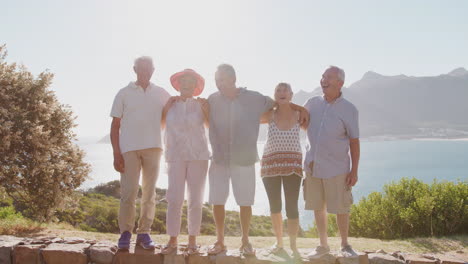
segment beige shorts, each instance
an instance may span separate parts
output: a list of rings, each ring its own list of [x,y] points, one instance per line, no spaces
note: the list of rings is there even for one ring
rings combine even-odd
[[[317,178],[308,174],[305,180],[304,187],[305,210],[323,210],[326,208],[327,212],[333,214],[345,214],[350,213],[350,208],[353,203],[352,188],[346,185],[346,178],[347,174],[338,175],[332,178],[327,179]]]

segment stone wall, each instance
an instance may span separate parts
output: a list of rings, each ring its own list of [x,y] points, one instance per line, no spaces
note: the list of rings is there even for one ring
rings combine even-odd
[[[282,263],[339,264],[462,264],[467,262],[450,256],[442,256],[436,257],[432,255],[395,252],[389,254],[381,250],[374,252],[368,251],[360,253],[357,257],[345,258],[335,253],[326,255],[319,259],[311,261],[306,258],[307,250],[300,250],[301,258],[293,258],[289,255],[272,255],[265,249],[257,249],[256,257],[245,257],[240,255],[238,250],[230,250],[225,253],[214,256],[207,255],[207,247],[202,247],[200,255],[186,255],[182,244],[179,248],[178,254],[168,255],[159,254],[159,248],[151,251],[141,249],[133,244],[129,252],[118,252],[115,243],[108,241],[96,241],[73,237],[65,238],[50,237],[36,238],[20,238],[9,236],[0,236],[0,264],[86,264],[90,263],[101,264],[147,264],[151,263],[158,264],[259,264]]]

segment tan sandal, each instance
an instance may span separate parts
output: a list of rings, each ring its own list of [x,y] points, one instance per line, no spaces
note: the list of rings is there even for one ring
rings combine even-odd
[[[188,245],[188,247],[186,249],[187,254],[190,255],[195,255],[200,254],[200,246],[198,245]]]
[[[166,244],[161,250],[161,254],[166,255],[168,255],[176,253],[178,248],[177,244]]]
[[[216,255],[221,253],[227,251],[227,249],[225,245],[221,243],[217,242],[215,243],[209,247],[208,252],[209,255]]]
[[[255,250],[252,245],[252,244],[248,242],[249,243],[242,244],[242,245],[239,249],[239,250],[242,255],[249,256],[255,256]]]

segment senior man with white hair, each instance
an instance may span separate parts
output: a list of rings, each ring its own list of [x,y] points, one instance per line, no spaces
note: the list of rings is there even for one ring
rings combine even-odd
[[[331,66],[322,74],[321,85],[324,96],[317,96],[310,99],[306,102],[305,107],[310,114],[310,121],[307,131],[309,144],[304,163],[304,169],[307,175],[304,185],[305,210],[314,210],[315,219],[320,239],[320,245],[307,256],[312,259],[318,258],[330,252],[327,239],[327,213],[337,214],[337,222],[341,237],[341,254],[346,257],[356,256],[357,255],[348,243],[349,217],[351,207],[353,200],[351,189],[356,183],[358,179],[358,169],[360,150],[358,116],[358,110],[353,104],[344,98],[341,91],[345,78],[345,72],[337,66]]]
[[[161,118],[163,108],[170,96],[168,92],[150,82],[154,69],[152,57],[143,56],[135,60],[133,69],[137,76],[137,80],[128,84],[117,93],[112,106],[111,115],[112,119],[111,132],[111,140],[114,158],[114,169],[120,173],[121,196],[118,220],[121,236],[118,243],[119,250],[129,250],[131,235],[135,224],[135,204],[139,188],[140,171],[142,170],[142,190],[140,218],[138,224],[136,244],[145,249],[154,249],[155,245],[149,234],[155,213],[155,187],[159,172],[159,167],[162,148],[161,139]]]

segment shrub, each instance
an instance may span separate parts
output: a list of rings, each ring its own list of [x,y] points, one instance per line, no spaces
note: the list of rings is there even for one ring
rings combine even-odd
[[[0,235],[20,235],[28,233],[36,232],[42,230],[43,227],[39,224],[28,219],[23,217],[20,212],[16,212],[13,206],[8,206],[4,207],[0,207]]]
[[[362,199],[358,204],[354,205],[351,211],[350,228],[350,235],[357,236],[388,239],[430,236],[442,236],[468,233],[468,187],[468,182],[439,182],[435,181],[431,184],[427,184],[419,180],[404,178],[399,182],[385,185],[383,193],[374,192],[367,197]]]

